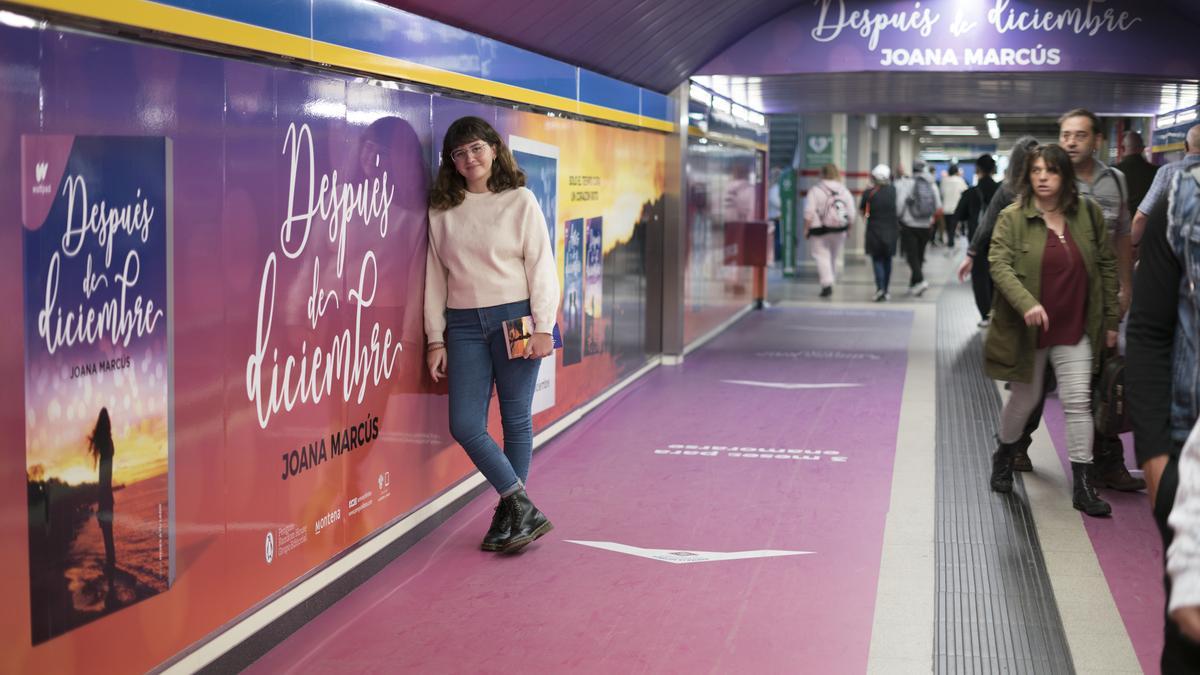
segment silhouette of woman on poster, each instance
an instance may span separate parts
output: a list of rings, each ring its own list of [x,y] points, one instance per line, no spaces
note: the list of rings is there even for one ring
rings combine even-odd
[[[111,423],[107,409],[102,407],[93,431],[89,439],[89,451],[93,456],[94,464],[98,464],[99,474],[97,519],[103,534],[106,558],[105,566],[106,572],[111,573],[115,570],[115,549],[113,533],[113,519],[114,499],[112,483],[112,466],[115,449],[112,438]]]

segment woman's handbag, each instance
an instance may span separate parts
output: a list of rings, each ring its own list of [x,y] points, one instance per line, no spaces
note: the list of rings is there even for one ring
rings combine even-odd
[[[1114,352],[1105,353],[1098,381],[1093,393],[1094,422],[1097,433],[1109,437],[1132,431],[1131,421],[1126,405],[1125,372],[1125,362],[1124,357]]]

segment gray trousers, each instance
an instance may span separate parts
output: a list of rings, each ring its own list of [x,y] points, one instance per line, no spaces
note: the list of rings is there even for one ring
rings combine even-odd
[[[1094,429],[1091,407],[1093,355],[1089,339],[1085,334],[1076,345],[1038,349],[1035,354],[1032,381],[1028,383],[1012,382],[1010,396],[1001,413],[999,438],[1002,443],[1013,443],[1019,439],[1031,413],[1037,407],[1042,394],[1047,360],[1053,364],[1058,383],[1058,392],[1065,414],[1070,462],[1091,464],[1093,457],[1093,444]]]

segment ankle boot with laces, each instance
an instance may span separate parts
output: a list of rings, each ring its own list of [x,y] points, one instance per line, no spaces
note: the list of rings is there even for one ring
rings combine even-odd
[[[1004,443],[997,440],[997,447],[992,456],[992,470],[990,478],[990,486],[993,491],[1001,493],[1010,493],[1013,488],[1013,459],[1018,445],[1014,443]]]
[[[496,507],[490,527],[483,540],[481,547],[482,551],[496,552],[501,551],[505,542],[510,536],[512,519],[510,510],[505,500],[501,499]]]
[[[1073,477],[1073,507],[1090,516],[1108,516],[1111,512],[1111,506],[1097,495],[1090,479],[1091,465],[1072,461],[1071,466]]]
[[[515,553],[553,529],[551,522],[533,505],[524,489],[520,489],[515,493],[503,499],[506,503],[511,517],[510,536],[503,544],[502,553]]]

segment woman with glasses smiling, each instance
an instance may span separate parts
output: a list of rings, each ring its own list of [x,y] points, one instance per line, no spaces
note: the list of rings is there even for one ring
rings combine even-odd
[[[532,454],[532,402],[540,359],[553,354],[552,330],[557,318],[560,290],[547,225],[533,193],[524,187],[525,177],[496,131],[480,117],[463,117],[452,123],[444,138],[440,165],[429,199],[429,242],[426,268],[425,319],[428,370],[435,382],[448,377],[450,432],[501,498],[481,547],[484,551],[517,552],[552,529],[550,521],[532,504],[525,490]],[[533,316],[534,334],[522,358],[509,359],[501,322],[529,315]],[[502,449],[487,431],[487,417],[493,384],[498,396],[504,437]]]

